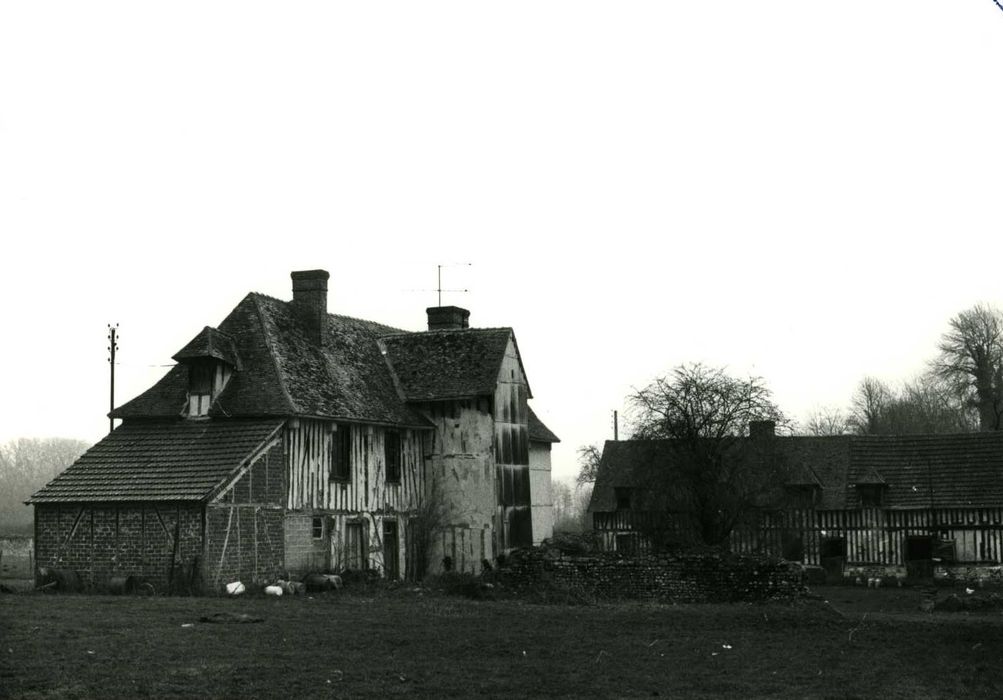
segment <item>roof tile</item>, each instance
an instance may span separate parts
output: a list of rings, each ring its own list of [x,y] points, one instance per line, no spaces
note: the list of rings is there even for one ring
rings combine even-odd
[[[209,496],[222,480],[231,475],[242,463],[275,434],[284,422],[280,420],[213,420],[198,421],[179,420],[167,421],[131,421],[124,423],[81,456],[76,462],[30,498],[29,503],[79,502],[86,501],[182,501],[201,500]]]

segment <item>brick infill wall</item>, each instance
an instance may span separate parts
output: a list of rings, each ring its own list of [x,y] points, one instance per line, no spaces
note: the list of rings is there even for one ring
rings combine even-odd
[[[658,554],[649,554],[627,557],[614,553],[568,554],[550,549],[534,548],[514,552],[499,573],[506,585],[526,589],[549,587],[571,591],[598,599],[638,599],[685,603],[700,602],[735,602],[798,597],[805,593],[802,570],[795,564],[760,557],[713,552]]]

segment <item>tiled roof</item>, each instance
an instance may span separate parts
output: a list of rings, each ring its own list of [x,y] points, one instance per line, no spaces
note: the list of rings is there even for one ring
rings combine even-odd
[[[859,508],[860,502],[857,485],[884,485],[884,507],[894,508],[955,507],[998,507],[1003,505],[1003,432],[984,433],[889,436],[777,437],[773,439],[774,453],[789,474],[787,484],[810,483],[809,474],[817,479],[821,489],[818,509]],[[589,510],[602,512],[616,509],[614,487],[640,487],[637,465],[654,463],[671,468],[672,457],[671,442],[666,440],[606,442]]]
[[[381,341],[386,351],[386,357],[393,369],[405,398],[411,401],[417,401],[490,395],[494,393],[505,352],[513,332],[510,328],[443,330],[391,335],[384,337]]]
[[[321,348],[311,341],[287,303],[270,297],[254,295],[261,310],[265,335],[281,379],[282,387],[296,414],[415,426],[428,426],[428,421],[401,398],[377,341],[381,336],[401,331],[378,323],[335,315],[328,315],[325,346]]]
[[[215,419],[204,421],[175,420],[169,421],[130,421],[123,424],[85,453],[71,466],[30,498],[29,503],[116,501],[197,501],[209,497],[218,486],[276,434],[284,421],[278,420],[229,420]]]
[[[235,368],[240,369],[241,365],[240,360],[235,348],[232,338],[216,329],[206,326],[200,333],[172,358],[179,362],[190,359],[215,358],[226,362]]]
[[[327,315],[326,346],[321,348],[309,340],[307,333],[287,302],[253,293],[245,297],[220,325],[220,331],[232,338],[243,367],[235,373],[210,410],[211,416],[278,416],[301,415],[424,427],[428,422],[404,402],[397,391],[390,371],[376,341],[379,337],[400,331],[380,324],[336,315]],[[176,417],[184,410],[187,388],[187,367],[179,365],[173,368],[152,388],[112,412],[116,418]]]
[[[528,406],[528,428],[530,441],[554,443],[561,441],[536,415],[532,408]]]
[[[854,438],[851,443],[851,470],[848,480],[848,507],[856,507],[860,500],[853,484],[866,483],[869,470],[875,470],[886,483],[884,503],[891,508],[939,507],[998,507],[1003,505],[1003,432],[914,436],[882,436]]]
[[[377,323],[338,315],[327,314],[323,346],[316,343],[308,332],[300,315],[293,313],[292,303],[253,293],[246,296],[216,329],[206,327],[174,357],[179,360],[209,356],[239,362],[239,367],[210,408],[209,416],[220,417],[304,416],[425,428],[432,425],[410,402],[493,395],[509,341],[516,345],[511,328],[444,330],[411,333]],[[183,363],[172,368],[150,389],[111,412],[112,418],[178,417],[185,410],[189,368]],[[535,438],[542,441],[558,440],[538,419]]]

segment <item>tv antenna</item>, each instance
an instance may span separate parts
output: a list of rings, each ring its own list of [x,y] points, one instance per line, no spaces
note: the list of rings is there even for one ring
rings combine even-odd
[[[465,288],[461,289],[444,289],[442,286],[442,268],[449,267],[472,266],[472,263],[447,263],[447,264],[437,264],[437,287],[434,289],[413,289],[405,291],[422,292],[429,292],[433,291],[437,293],[437,305],[442,307],[442,292],[457,293],[469,293],[470,290]]]

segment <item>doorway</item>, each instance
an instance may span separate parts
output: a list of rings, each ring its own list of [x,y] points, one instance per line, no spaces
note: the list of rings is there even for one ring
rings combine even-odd
[[[398,524],[395,520],[383,520],[383,553],[385,573],[388,580],[399,580],[399,547]]]

